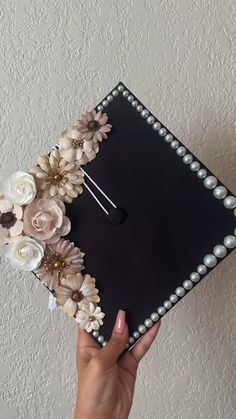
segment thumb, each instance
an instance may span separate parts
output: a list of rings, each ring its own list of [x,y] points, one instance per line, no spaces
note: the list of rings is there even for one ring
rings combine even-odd
[[[115,325],[110,339],[105,347],[99,352],[98,356],[100,360],[107,369],[111,368],[117,361],[119,357],[126,347],[128,340],[128,327],[125,318],[126,314],[124,310],[119,310],[116,319]]]

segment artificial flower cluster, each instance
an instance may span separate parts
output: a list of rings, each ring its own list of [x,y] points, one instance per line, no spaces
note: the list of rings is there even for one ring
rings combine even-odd
[[[95,283],[95,279],[88,274],[84,275],[80,272],[84,269],[84,253],[68,240],[62,239],[70,232],[71,226],[70,220],[66,215],[65,203],[69,204],[82,193],[83,177],[81,166],[86,164],[95,158],[99,149],[99,145],[111,130],[107,115],[94,111],[86,112],[75,125],[63,132],[59,141],[59,149],[55,149],[48,155],[43,155],[38,158],[38,164],[29,170],[29,173],[18,171],[10,175],[3,185],[3,191],[0,195],[0,244],[5,246],[3,253],[16,268],[34,272],[40,280],[55,296],[57,304],[63,307],[64,312],[69,316],[74,316],[80,327],[88,331],[99,329],[105,315],[97,305],[100,300]]]

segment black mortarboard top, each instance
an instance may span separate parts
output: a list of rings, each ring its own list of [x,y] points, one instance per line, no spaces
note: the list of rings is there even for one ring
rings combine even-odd
[[[95,277],[101,300],[100,305],[105,314],[104,325],[98,330],[91,333],[103,346],[110,337],[118,309],[126,310],[130,334],[129,343],[131,347],[159,317],[164,315],[205,276],[232,251],[236,244],[236,199],[206,166],[185,147],[123,84],[119,83],[94,110],[107,112],[112,128],[108,140],[104,140],[95,159],[84,167],[86,188],[80,197],[67,206],[67,214],[73,224],[68,238],[85,252],[86,271]]]

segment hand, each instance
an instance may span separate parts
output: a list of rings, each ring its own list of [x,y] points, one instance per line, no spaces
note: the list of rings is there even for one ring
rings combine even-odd
[[[94,338],[83,329],[79,329],[77,349],[77,368],[79,380],[78,392],[75,419],[127,419],[132,405],[133,396],[138,364],[150,347],[157,334],[160,327],[160,321],[153,326],[134,346],[130,351],[123,352],[126,347],[128,339],[128,327],[125,318],[125,311],[119,310],[111,338],[105,347],[101,348]]]

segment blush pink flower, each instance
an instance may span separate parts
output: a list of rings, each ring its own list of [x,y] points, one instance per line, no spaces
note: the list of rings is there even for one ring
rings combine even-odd
[[[81,133],[76,126],[72,126],[62,133],[62,135],[59,141],[59,148],[60,154],[63,158],[69,162],[77,161],[80,165],[85,164],[95,158],[99,148],[97,141],[93,141],[93,139],[88,139],[83,135]]]
[[[88,140],[98,141],[100,142],[104,139],[108,139],[107,133],[111,131],[112,125],[107,123],[108,121],[108,117],[106,113],[103,114],[99,111],[97,114],[95,110],[93,110],[90,112],[87,111],[84,115],[82,115],[78,123],[77,127],[80,132],[83,136],[83,138],[86,138]]]
[[[84,253],[81,252],[80,249],[74,246],[74,243],[64,239],[60,239],[57,243],[47,245],[45,250],[44,257],[40,266],[34,272],[43,284],[47,286],[50,290],[54,290],[55,288],[59,286],[61,278],[69,274],[74,274],[84,269],[84,260],[83,262]]]
[[[71,224],[69,218],[65,216],[65,206],[63,202],[59,200],[53,200],[44,198],[42,199],[37,199],[32,203],[26,206],[24,213],[24,233],[29,236],[33,237],[44,242],[48,244],[56,243],[61,237],[66,235],[70,232]]]

